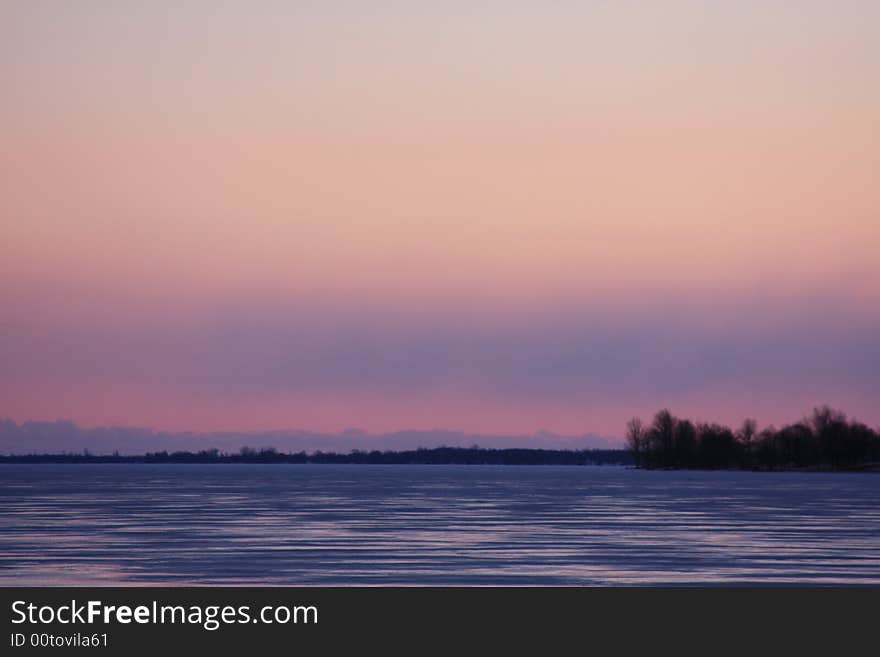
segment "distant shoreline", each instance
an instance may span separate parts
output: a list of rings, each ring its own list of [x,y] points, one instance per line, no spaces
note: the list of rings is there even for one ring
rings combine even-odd
[[[439,447],[397,451],[354,451],[347,453],[325,452],[312,452],[283,453],[272,449],[259,450],[244,448],[238,453],[224,453],[217,450],[205,450],[197,452],[160,452],[137,455],[55,454],[25,454],[0,456],[0,464],[24,464],[28,463],[67,464],[85,463],[124,464],[142,463],[149,464],[274,464],[365,464],[388,465],[424,464],[497,465],[634,465],[632,454],[624,449],[555,450],[520,448],[478,448]]]
[[[632,452],[622,449],[553,450],[518,448],[504,449],[439,447],[399,451],[353,451],[348,453],[316,452],[281,453],[271,449],[257,450],[245,448],[239,453],[223,453],[216,450],[206,450],[198,452],[161,452],[136,455],[46,454],[0,455],[0,465],[29,464],[283,464],[424,465],[556,465],[579,466],[595,465],[624,466],[642,470],[695,471],[805,472],[880,472],[880,464],[870,463],[849,467],[801,467],[795,466],[770,468],[760,467],[751,468],[729,467],[715,468],[683,467],[655,468],[636,467]]]

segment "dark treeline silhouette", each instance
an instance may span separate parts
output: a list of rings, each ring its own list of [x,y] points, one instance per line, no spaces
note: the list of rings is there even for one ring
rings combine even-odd
[[[630,465],[634,462],[629,451],[609,449],[561,450],[515,448],[489,449],[474,446],[470,448],[452,447],[423,448],[401,451],[354,451],[343,453],[317,451],[309,454],[305,452],[283,453],[271,447],[256,449],[243,446],[238,453],[225,453],[215,449],[197,451],[157,452],[140,455],[96,455],[86,452],[75,454],[40,454],[0,456],[0,463],[324,463],[347,464],[482,464],[505,465],[572,465],[609,464]]]
[[[835,470],[880,469],[880,433],[862,423],[848,419],[842,412],[823,406],[801,421],[780,428],[768,427],[759,432],[755,421],[747,418],[737,430],[714,423],[695,423],[690,420],[677,418],[665,409],[658,412],[648,427],[637,417],[627,423],[626,444],[637,467],[647,468],[752,469],[812,469]]]

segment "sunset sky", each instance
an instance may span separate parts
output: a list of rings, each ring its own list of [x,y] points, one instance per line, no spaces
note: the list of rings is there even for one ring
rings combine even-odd
[[[619,437],[628,418],[668,407],[680,415],[736,423],[751,415],[763,425],[793,420],[827,402],[876,427],[880,422],[880,3],[872,0],[699,2],[558,1],[178,2],[4,0],[0,12],[0,416],[17,420],[69,418],[85,426],[116,424],[199,430],[298,428],[320,431],[448,428],[493,433],[596,432]]]

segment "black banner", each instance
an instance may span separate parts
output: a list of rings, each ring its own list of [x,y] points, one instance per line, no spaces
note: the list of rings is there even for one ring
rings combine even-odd
[[[706,651],[717,649],[768,650],[826,649],[842,655],[870,641],[880,594],[876,588],[377,588],[264,587],[259,588],[1,588],[4,621],[3,654],[20,654],[46,650],[97,654],[222,653],[290,654],[302,651],[332,654],[350,649],[417,653],[429,648],[469,653],[478,645],[488,648],[546,651],[560,648],[611,649],[627,654],[648,650],[687,649]]]

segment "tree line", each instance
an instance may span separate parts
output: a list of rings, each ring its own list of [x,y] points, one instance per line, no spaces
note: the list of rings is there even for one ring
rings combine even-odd
[[[0,456],[0,463],[302,463],[369,464],[471,464],[508,465],[581,465],[604,464],[632,465],[632,456],[628,451],[620,449],[561,450],[518,448],[443,447],[396,451],[368,451],[356,450],[346,453],[316,451],[310,454],[305,452],[283,453],[272,447],[254,448],[245,446],[236,453],[228,453],[213,449],[196,451],[155,452],[139,455],[98,455],[87,452],[72,454],[37,454]]]
[[[755,420],[747,418],[737,430],[715,423],[695,423],[688,419],[677,418],[667,408],[657,412],[649,426],[636,417],[627,422],[626,443],[637,467],[652,469],[661,468],[738,469],[824,469],[835,470],[880,469],[880,433],[860,422],[847,418],[846,414],[826,406],[815,408],[809,416],[800,421],[778,428],[770,426],[759,431]]]

